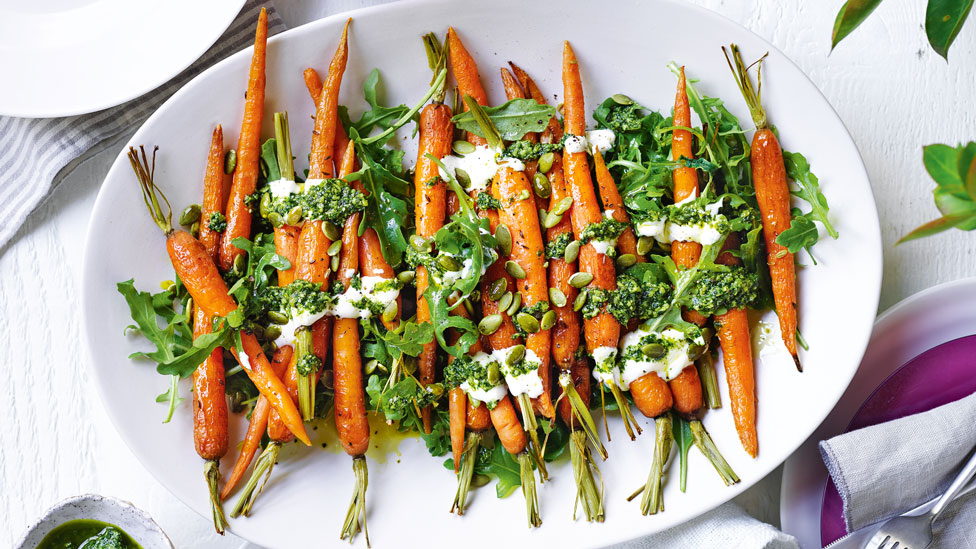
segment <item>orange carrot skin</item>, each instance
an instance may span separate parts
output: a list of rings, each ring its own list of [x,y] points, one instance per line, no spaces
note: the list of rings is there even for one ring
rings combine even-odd
[[[221,492],[221,499],[225,499],[232,493],[233,489],[242,478],[259,447],[272,410],[268,400],[262,395],[258,399],[251,413],[251,419],[239,455],[232,472]],[[287,346],[276,350],[271,363],[273,371],[279,376],[284,373],[293,355],[293,347]]]
[[[580,325],[578,312],[573,311],[572,306],[578,295],[578,290],[569,283],[569,278],[577,272],[577,261],[567,262],[562,258],[549,258],[548,287],[560,290],[566,298],[566,305],[560,306],[551,303],[552,309],[556,312],[557,320],[551,331],[551,354],[556,365],[562,370],[569,370],[576,360],[575,355],[580,343]],[[551,169],[547,175],[550,181],[551,190],[549,210],[554,209],[558,203],[569,195],[564,180],[561,159],[557,152]],[[564,215],[561,221],[547,231],[547,241],[551,242],[561,234],[573,232],[570,217]]]
[[[783,340],[788,350],[793,356],[797,357],[796,337],[797,319],[794,257],[786,248],[776,242],[779,234],[789,228],[791,223],[790,197],[782,150],[774,133],[768,129],[758,129],[752,140],[751,155],[752,169],[757,198],[762,216],[763,228],[775,304]]]
[[[275,442],[286,443],[291,441],[294,437],[284,424],[279,415],[273,410],[269,419],[268,428],[268,435],[270,440]],[[296,363],[297,356],[293,352],[291,358],[284,371],[280,374],[294,403],[298,403],[298,393]]]
[[[439,159],[450,154],[454,128],[452,121],[452,109],[445,104],[429,104],[421,110],[420,118],[418,156],[415,171],[415,205],[416,233],[425,238],[432,238],[445,222],[447,204],[445,183],[440,179],[437,165],[425,155],[429,154]],[[436,374],[436,358],[437,342],[433,341],[425,345],[419,358],[418,371],[421,384],[426,385],[434,382]],[[430,322],[431,317],[429,305],[423,295],[429,284],[427,269],[421,265],[416,270],[417,306],[417,323]],[[425,432],[429,432],[431,427],[431,412],[429,408],[424,408],[422,414]]]
[[[516,415],[515,410],[508,395],[502,398],[490,412],[492,423],[497,433],[499,439],[506,451],[513,455],[515,455],[523,451],[527,444],[525,433]]]
[[[285,286],[294,281],[297,262],[298,250],[298,242],[301,231],[301,227],[286,225],[274,229],[274,240],[276,253],[289,261],[291,267],[286,270],[277,269],[279,286]]]
[[[237,162],[230,195],[225,212],[227,220],[227,226],[221,239],[220,250],[220,266],[223,271],[228,271],[233,267],[234,259],[245,252],[232,244],[233,239],[240,237],[249,238],[251,231],[251,210],[244,202],[245,198],[255,192],[259,173],[260,147],[260,138],[263,116],[266,78],[265,74],[267,31],[267,11],[262,7],[258,21],[246,95],[244,115],[237,150]]]
[[[340,318],[335,321],[333,336],[334,360],[335,419],[340,440],[345,451],[352,456],[359,456],[365,454],[369,444],[369,427],[366,414],[363,375],[359,350],[359,319],[346,319]]]
[[[574,361],[569,371],[576,391],[587,408],[589,407],[591,392],[591,380],[589,364],[585,358],[581,358]],[[568,426],[575,428],[581,427],[575,420],[569,400],[564,396],[558,400],[558,411],[563,422]],[[560,394],[563,390],[560,386]]]
[[[499,211],[499,221],[509,227],[512,234],[512,246],[511,259],[520,265],[526,273],[526,277],[515,281],[522,298],[523,307],[530,307],[542,302],[548,302],[547,274],[542,233],[534,200],[521,200],[520,196],[534,196],[533,190],[524,173],[504,167],[497,172],[492,186],[493,192],[503,205]],[[542,329],[526,336],[526,347],[534,352],[541,360],[539,371],[544,390],[537,400],[539,411],[544,417],[551,418],[555,415],[551,399],[550,332]]]
[[[573,229],[578,239],[586,226],[602,221],[602,213],[596,198],[585,152],[563,154],[563,168],[568,188],[573,199],[573,204],[570,210]],[[563,54],[564,122],[566,133],[579,136],[585,134],[585,116],[582,86],[578,65],[571,46],[566,41]],[[595,277],[591,283],[593,287],[608,290],[616,289],[616,273],[613,261],[605,255],[597,253],[591,242],[582,246],[579,255],[580,271],[591,273]],[[590,319],[584,319],[584,334],[588,349],[591,353],[597,348],[603,346],[617,347],[621,326],[612,315],[604,311]]]
[[[192,374],[193,390],[193,420],[195,448],[199,456],[206,460],[218,460],[226,454],[228,443],[228,413],[225,392],[225,377],[222,349],[216,348]],[[194,338],[210,332],[211,321],[202,308],[197,307],[194,311]]]
[[[490,415],[488,410],[484,403],[479,402],[476,406],[471,399],[466,399],[466,424],[467,428],[475,432],[481,432],[487,429],[490,424]]]
[[[212,214],[216,213],[223,214],[224,202],[222,201],[223,197],[224,172],[223,167],[223,136],[222,127],[218,124],[214,130],[208,156],[207,166],[204,181],[204,193],[201,208],[200,226],[198,239],[203,243],[210,256],[215,259],[219,257],[221,233],[211,230],[209,226],[209,220]]]
[[[482,85],[476,63],[452,27],[450,27],[447,34],[447,41],[449,48],[449,60],[452,72],[456,80],[459,94],[462,98],[466,95],[471,95],[479,105],[488,105],[488,97]],[[487,140],[469,131],[466,139],[474,145],[487,145]],[[468,111],[466,103],[463,110]]]
[[[674,401],[669,384],[662,379],[656,372],[649,372],[631,383],[630,392],[637,407],[645,417],[654,418],[666,412],[671,409]]]
[[[467,400],[466,395],[462,389],[456,387],[449,392],[449,428],[455,474],[459,472],[461,457],[464,447],[464,439],[466,424],[466,416]]]
[[[227,294],[227,287],[213,262],[200,242],[185,231],[174,231],[167,236],[167,249],[172,263],[179,277],[183,281],[197,306],[202,307],[209,316],[226,316],[237,308],[233,298]],[[301,440],[309,445],[307,434],[296,406],[287,396],[287,392],[282,382],[273,372],[254,334],[242,331],[241,336],[244,347],[243,351],[248,359],[246,364],[242,362],[238,351],[235,355],[259,390],[281,414],[289,428]]]
[[[637,252],[637,239],[633,229],[629,224],[630,220],[625,208],[623,201],[616,184],[612,177],[600,152],[596,151],[594,155],[594,169],[604,209],[611,213],[611,217],[618,222],[629,223],[617,240],[617,248],[620,255],[629,254],[636,256],[638,262],[644,262],[645,258]]]
[[[342,78],[348,58],[348,42],[347,37],[349,22],[348,20],[342,32],[339,45],[330,64],[329,71],[317,104],[311,148],[309,177],[324,179],[334,177],[335,140],[338,117],[337,113],[339,92]]]
[[[674,409],[684,416],[689,417],[694,415],[703,405],[703,396],[701,382],[695,366],[696,365],[692,364],[685,367],[681,374],[669,381],[668,384],[671,389],[674,401]]]

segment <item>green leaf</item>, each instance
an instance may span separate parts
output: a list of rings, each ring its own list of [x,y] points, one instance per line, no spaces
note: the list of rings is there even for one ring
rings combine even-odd
[[[164,375],[172,375],[185,378],[191,375],[217,347],[228,347],[232,344],[232,340],[229,327],[218,331],[200,335],[193,342],[192,346],[185,352],[171,359],[160,362],[157,366],[157,372]]]
[[[923,147],[923,163],[930,176],[935,180],[939,187],[962,197],[968,196],[963,186],[958,165],[959,157],[959,148],[953,147],[943,144],[934,144]]]
[[[805,216],[801,215],[793,218],[791,224],[790,228],[784,231],[777,237],[776,242],[781,245],[787,248],[790,253],[796,254],[802,249],[810,249],[819,240],[819,232],[815,223]]]
[[[967,214],[960,214],[945,216],[929,222],[915,229],[900,239],[896,244],[900,244],[909,241],[937,234],[949,229],[959,227],[966,223],[972,223],[976,222],[976,212]]]
[[[533,99],[512,99],[497,107],[484,107],[483,109],[504,140],[517,141],[529,132],[540,132],[544,130],[552,117],[556,114],[556,110],[553,106],[541,105]],[[482,130],[471,112],[464,112],[454,116],[452,120],[457,128],[484,137]]]
[[[361,180],[369,196],[363,220],[364,226],[374,228],[379,238],[383,256],[392,267],[396,268],[401,265],[404,253],[408,245],[406,236],[413,225],[413,210],[412,203],[408,203],[409,193],[401,191],[409,190],[410,184],[398,175],[393,173],[383,161],[391,159],[399,160],[403,155],[392,156],[385,154],[376,145],[365,145],[357,140],[357,150],[359,158],[363,165]]]
[[[505,451],[501,443],[496,441],[495,447],[491,453],[490,460],[487,467],[488,473],[497,477],[496,492],[498,498],[505,498],[512,494],[517,488],[521,486],[520,465],[511,454]]]
[[[563,455],[570,440],[570,434],[568,429],[561,423],[552,424],[550,429],[550,422],[544,421],[541,424],[542,431],[547,431],[542,438],[545,440],[544,444],[545,450],[543,458],[548,462],[554,461]]]
[[[142,356],[158,362],[162,362],[173,358],[172,346],[175,340],[172,326],[160,328],[157,318],[157,313],[154,304],[154,296],[148,292],[137,291],[134,286],[134,279],[123,282],[117,283],[117,289],[124,297],[129,307],[131,317],[138,327],[140,333],[154,345],[156,350],[150,353],[137,353],[133,356]],[[161,294],[170,296],[170,306],[172,306],[172,296],[167,291]]]
[[[802,154],[783,151],[783,155],[788,177],[796,183],[799,188],[792,193],[810,204],[812,210],[807,216],[813,221],[817,221],[823,224],[827,232],[832,238],[837,239],[839,234],[830,222],[828,214],[829,209],[827,201],[820,188],[818,178],[812,172],[806,159]]]
[[[674,442],[677,448],[680,462],[680,491],[685,492],[686,488],[688,465],[688,452],[694,441],[689,422],[674,413],[672,424],[672,431]]]
[[[260,158],[262,167],[267,181],[276,181],[281,179],[281,175],[277,158],[277,143],[274,138],[270,138],[262,144]]]
[[[968,16],[973,5],[973,0],[928,0],[925,22],[925,30],[930,44],[934,50],[946,60],[949,48],[957,36]]]
[[[976,200],[976,142],[971,142],[959,150],[958,163],[958,172],[960,180],[963,182],[966,192],[971,199]]]
[[[363,86],[364,98],[370,108],[364,112],[358,121],[352,123],[348,117],[348,113],[345,107],[340,107],[340,115],[346,128],[354,128],[359,135],[366,136],[375,128],[384,129],[388,128],[410,109],[404,104],[390,107],[380,105],[378,101],[379,88],[381,84],[379,69],[373,69],[364,81]]]
[[[848,0],[841,8],[836,17],[832,33],[832,49],[863,22],[874,10],[881,2],[881,0]]]

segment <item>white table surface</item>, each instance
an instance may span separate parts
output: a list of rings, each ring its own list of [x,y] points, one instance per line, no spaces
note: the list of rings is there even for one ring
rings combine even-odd
[[[210,521],[195,514],[164,489],[133,457],[111,425],[91,385],[78,308],[84,236],[89,222],[89,213],[100,184],[126,136],[71,172],[0,253],[0,360],[5,378],[0,388],[0,531],[0,547],[10,547],[29,523],[54,502],[76,494],[94,492],[122,497],[151,512],[180,548],[227,548],[248,546],[241,538],[215,536]],[[922,0],[889,0],[832,54],[828,56],[830,29],[842,0],[690,0],[735,20],[773,43],[795,61],[821,89],[848,126],[864,158],[878,204],[885,250],[881,310],[926,287],[970,275],[976,244],[976,236],[956,231],[917,243],[893,247],[899,237],[937,214],[930,195],[933,184],[922,166],[922,145],[941,142],[954,143],[976,139],[976,21],[963,29],[946,62],[929,48],[921,26],[925,12]],[[343,10],[382,2],[374,0],[279,0],[276,4],[289,28]],[[756,516],[777,525],[781,468],[737,499]],[[694,21],[688,21],[690,36],[694,34]]]

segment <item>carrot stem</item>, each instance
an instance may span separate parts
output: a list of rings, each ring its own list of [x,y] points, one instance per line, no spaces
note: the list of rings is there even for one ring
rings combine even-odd
[[[642,430],[637,423],[630,407],[630,403],[620,390],[616,383],[612,381],[603,385],[609,387],[621,414],[626,431],[631,440],[636,440],[635,429],[637,434],[641,434]]]
[[[281,442],[271,441],[255,462],[251,477],[245,485],[231,513],[231,517],[237,518],[241,515],[248,516],[256,499],[269,479],[281,448]]]
[[[287,180],[294,179],[294,167],[292,149],[290,139],[288,116],[287,112],[276,112],[274,115],[274,123],[275,131],[277,160],[281,177]]]
[[[594,468],[599,475],[599,469],[593,461],[587,443],[588,436],[582,431],[574,430],[571,434],[571,439],[569,443],[570,456],[577,490],[576,505],[574,505],[574,520],[577,507],[581,502],[584,514],[589,522],[603,522],[605,517],[603,502],[603,489],[602,476],[599,490],[596,485],[593,474]]]
[[[703,389],[705,394],[706,404],[709,409],[717,409],[721,408],[721,397],[719,392],[717,376],[714,364],[714,360],[713,356],[710,352],[706,351],[696,362]]]
[[[314,418],[315,400],[315,389],[317,372],[306,372],[298,371],[298,392],[299,408],[305,421],[309,421]],[[303,357],[314,354],[314,348],[313,337],[311,327],[299,329],[296,333],[296,342],[295,347],[296,357],[296,361],[300,361]]]
[[[528,522],[530,527],[536,527],[541,526],[542,522],[539,513],[539,504],[536,489],[534,474],[532,468],[532,459],[527,452],[521,452],[518,457],[520,468],[521,487],[523,495],[525,499]]]
[[[348,537],[351,541],[362,528],[368,548],[370,545],[366,520],[366,493],[368,482],[368,469],[364,456],[354,457],[353,464],[355,483],[352,498],[342,528],[340,539]]]
[[[483,433],[469,432],[458,474],[458,488],[451,508],[451,512],[456,512],[459,516],[463,515],[467,507],[467,498],[473,477],[478,454],[483,438]]]
[[[588,408],[582,398],[576,390],[571,373],[563,371],[559,377],[559,382],[565,396],[568,400],[572,409],[573,417],[581,426],[581,431],[595,448],[597,448],[603,460],[608,459],[608,452],[600,439],[595,422]]]
[[[539,444],[538,431],[538,423],[533,408],[531,400],[527,393],[521,393],[517,397],[521,414],[523,419],[523,428],[529,435],[533,446],[532,456],[540,472],[540,477],[543,482],[548,480],[548,474],[543,457],[544,451],[544,446]]]
[[[220,479],[219,460],[206,460],[204,468],[204,474],[207,482],[210,499],[214,525],[217,533],[223,535],[228,525],[222,507],[222,501],[219,494],[218,484]]]
[[[669,414],[664,414],[655,419],[656,430],[655,445],[652,464],[647,483],[644,488],[641,504],[641,511],[643,515],[654,514],[664,511],[663,492],[663,484],[662,479],[665,466],[668,460],[673,440],[671,418]]]
[[[692,420],[690,423],[694,443],[702,453],[706,457],[716,470],[727,487],[739,482],[739,478],[721,454],[703,425],[700,420]]]

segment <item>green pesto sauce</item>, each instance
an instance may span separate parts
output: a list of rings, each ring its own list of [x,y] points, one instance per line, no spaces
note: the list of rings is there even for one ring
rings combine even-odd
[[[670,304],[671,288],[668,283],[643,283],[636,278],[622,273],[617,278],[617,288],[613,290],[606,290],[595,288],[588,288],[586,301],[581,310],[584,318],[591,318],[602,312],[604,308],[622,324],[626,324],[633,318],[644,320],[658,316],[666,312]]]
[[[304,354],[296,363],[296,371],[302,375],[309,375],[314,372],[316,372],[322,367],[322,360],[313,354]]]
[[[126,533],[116,526],[101,521],[89,519],[80,519],[66,522],[56,527],[42,539],[36,549],[141,549],[140,545]]]
[[[548,301],[540,301],[535,304],[531,306],[526,306],[521,308],[519,312],[524,312],[541,320],[541,318],[545,313],[549,311],[550,306]]]
[[[310,220],[316,220],[329,221],[338,226],[342,226],[350,215],[363,211],[367,204],[366,196],[341,179],[327,179],[320,184],[309,187],[301,194],[304,218]]]
[[[479,192],[476,199],[476,207],[478,211],[489,210],[497,210],[501,208],[501,202],[493,197],[488,192]]]
[[[617,221],[611,218],[606,218],[598,222],[593,223],[584,228],[580,236],[581,243],[585,243],[591,240],[602,241],[611,241],[615,239],[628,227],[627,223]]]
[[[690,202],[679,206],[672,206],[668,208],[668,216],[671,223],[679,225],[688,225],[692,226],[699,225],[715,224],[715,228],[720,232],[728,232],[728,222],[724,215],[713,216],[702,208],[697,202]]]
[[[560,234],[551,241],[546,244],[545,249],[545,255],[547,259],[562,259],[565,255],[566,247],[574,240],[572,231],[568,231]]]
[[[277,311],[290,316],[293,310],[303,311],[314,314],[324,310],[334,303],[333,297],[329,292],[323,291],[320,285],[302,280],[297,280],[283,287],[267,287],[263,293],[262,300],[266,308]]]
[[[471,356],[466,355],[457,358],[447,365],[444,370],[445,382],[450,389],[458,387],[466,381],[472,390],[482,390],[487,391],[498,385],[489,381],[488,367],[479,362],[473,360]]]
[[[729,271],[703,271],[697,278],[689,296],[689,308],[697,311],[704,315],[722,314],[732,309],[740,309],[757,300],[759,296],[759,284],[758,275],[750,272],[745,268],[741,267],[731,267]]]
[[[619,360],[623,363],[629,360],[640,362],[651,360],[643,353],[643,347],[649,344],[657,344],[662,346],[665,354],[677,347],[679,343],[663,337],[656,333],[651,333],[642,337],[637,345],[631,345],[625,348],[624,352],[620,355]]]
[[[636,104],[626,105],[616,104],[610,107],[610,111],[607,116],[606,127],[612,130],[616,133],[620,133],[628,131],[636,131],[641,129],[641,123],[640,106]]]
[[[509,157],[518,159],[524,161],[534,160],[549,152],[557,152],[562,150],[563,146],[562,142],[558,143],[533,143],[527,140],[522,140],[512,143],[502,154],[503,157]]]
[[[221,212],[211,212],[207,221],[207,225],[210,230],[219,233],[226,231],[227,224],[226,217]]]
[[[525,358],[513,364],[501,363],[501,372],[506,376],[519,377],[538,369],[540,365],[538,362],[529,360]]]

